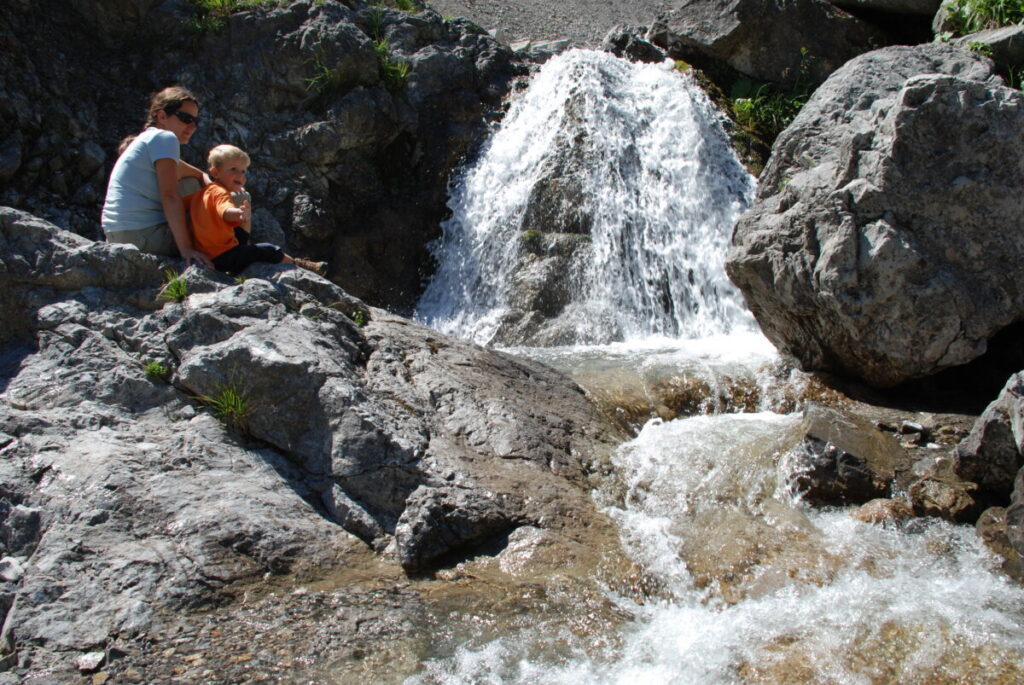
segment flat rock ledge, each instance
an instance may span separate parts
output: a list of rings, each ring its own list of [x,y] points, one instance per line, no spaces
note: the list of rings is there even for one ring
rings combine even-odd
[[[2,640],[6,676],[47,668],[59,682],[82,656],[163,631],[167,618],[217,606],[232,597],[232,589],[285,575],[318,578],[376,559],[398,577],[428,573],[483,548],[498,549],[520,528],[537,529],[567,548],[583,548],[611,529],[588,495],[587,477],[620,439],[575,384],[550,368],[447,338],[411,321],[366,306],[326,280],[305,271],[274,265],[255,266],[237,280],[193,267],[182,274],[189,292],[180,302],[161,298],[170,263],[127,246],[92,242],[18,210],[0,207],[0,609],[5,613]]]

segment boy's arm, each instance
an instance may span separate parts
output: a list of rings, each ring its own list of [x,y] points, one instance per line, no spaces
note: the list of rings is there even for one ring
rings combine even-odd
[[[234,206],[224,209],[222,216],[225,222],[232,224],[239,224],[241,228],[247,232],[251,232],[251,203],[246,199],[241,206],[235,207]]]

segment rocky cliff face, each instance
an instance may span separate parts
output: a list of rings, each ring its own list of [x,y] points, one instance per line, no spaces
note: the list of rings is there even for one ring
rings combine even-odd
[[[414,14],[371,6],[358,0],[270,4],[230,15],[221,25],[195,29],[196,10],[186,2],[12,2],[0,6],[0,123],[6,132],[0,150],[0,202],[24,208],[90,238],[97,238],[99,212],[119,139],[140,129],[149,94],[173,82],[187,86],[202,100],[202,124],[182,156],[202,168],[209,147],[232,142],[253,155],[252,189],[258,227],[297,253],[331,260],[333,280],[372,304],[402,309],[415,302],[429,257],[423,245],[434,236],[444,212],[449,174],[480,140],[516,78],[527,72],[511,51],[465,20],[446,20],[430,10]],[[409,64],[406,78],[388,75],[387,62]]]
[[[240,282],[193,268],[183,275],[189,293],[179,302],[158,298],[164,280],[159,259],[125,246],[91,242],[18,210],[0,209],[0,288],[5,336],[0,366],[0,529],[4,647],[9,666],[70,661],[68,656],[160,629],[165,614],[220,602],[226,588],[270,574],[293,573],[317,578],[355,563],[372,548],[413,574],[530,526],[568,544],[586,544],[590,533],[605,526],[584,485],[589,472],[600,464],[615,437],[575,384],[547,368],[446,338],[416,324],[365,305],[329,282],[302,270],[265,265]]]

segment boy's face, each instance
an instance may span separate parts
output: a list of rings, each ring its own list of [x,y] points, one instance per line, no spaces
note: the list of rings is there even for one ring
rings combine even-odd
[[[208,171],[211,177],[230,191],[235,192],[243,190],[246,182],[246,174],[249,164],[243,160],[237,159],[223,161],[220,166],[213,167]]]

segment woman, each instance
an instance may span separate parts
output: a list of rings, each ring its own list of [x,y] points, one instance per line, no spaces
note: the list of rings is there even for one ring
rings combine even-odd
[[[145,128],[140,134],[126,138],[121,144],[118,158],[112,172],[102,213],[102,226],[109,242],[130,243],[149,253],[182,257],[188,267],[194,260],[212,269],[211,261],[192,244],[179,185],[179,179],[195,178],[202,184],[206,183],[203,172],[180,159],[180,145],[187,144],[198,125],[199,104],[196,98],[187,90],[179,86],[173,86],[156,93],[151,99]]]

